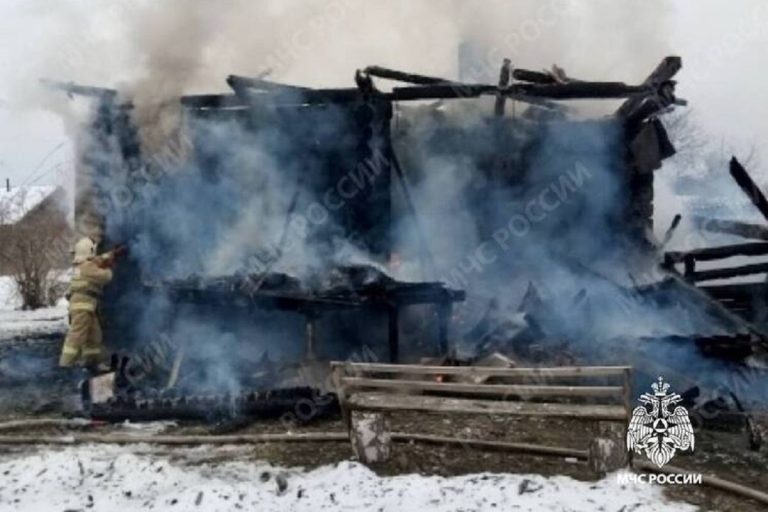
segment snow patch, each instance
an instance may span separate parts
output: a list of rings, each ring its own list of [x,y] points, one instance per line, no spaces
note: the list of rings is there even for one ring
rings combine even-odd
[[[613,474],[598,482],[582,482],[566,477],[545,477],[538,475],[480,474],[446,478],[434,476],[411,475],[380,477],[361,464],[346,462],[305,472],[300,469],[281,469],[262,463],[235,461],[213,464],[205,462],[190,463],[201,450],[175,450],[172,459],[147,452],[148,446],[133,448],[112,446],[86,446],[44,450],[22,456],[7,455],[0,459],[0,511],[77,510],[119,510],[123,512],[152,510],[215,511],[253,510],[264,511],[371,510],[397,511],[416,510],[421,512],[473,510],[568,511],[619,510],[643,510],[684,512],[698,510],[695,506],[666,500],[658,487],[640,484],[621,485]],[[235,454],[242,453],[229,447],[203,450],[208,457],[214,452]]]
[[[24,311],[16,309],[21,306],[21,301],[16,291],[16,287],[12,277],[6,276],[0,276],[0,340],[14,337],[25,336],[33,337],[39,335],[65,332],[67,327],[67,302],[64,298],[53,308],[43,308],[32,311]]]
[[[17,293],[15,283],[12,277],[8,276],[0,276],[0,311],[5,310],[12,310],[19,306],[20,301]]]

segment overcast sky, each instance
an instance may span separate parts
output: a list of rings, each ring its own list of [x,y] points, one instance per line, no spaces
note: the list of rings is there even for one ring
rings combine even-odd
[[[221,84],[227,72],[255,73],[260,69],[260,56],[280,47],[291,34],[305,36],[323,14],[318,2],[255,0],[246,4],[241,0],[209,2],[213,9],[189,20],[187,9],[178,8],[178,25],[152,27],[153,20],[167,14],[159,7],[147,17],[133,16],[133,10],[146,9],[147,0],[2,0],[0,4],[0,178],[9,177],[14,184],[53,183],[62,178],[55,168],[70,165],[72,159],[68,133],[60,117],[41,106],[35,93],[38,76],[95,81],[108,87],[128,83],[152,66],[181,59],[185,66],[197,66],[194,77],[207,76]],[[545,67],[556,61],[576,76],[594,78],[639,82],[666,53],[682,56],[685,70],[678,75],[678,95],[689,100],[699,122],[715,143],[741,150],[753,146],[768,154],[768,72],[765,68],[768,38],[768,3],[757,0],[696,0],[662,1],[610,0],[611,12],[594,8],[601,0],[571,2],[589,15],[570,13],[551,26],[545,23],[527,47],[538,61],[524,63],[529,67]],[[339,26],[325,32],[291,68],[278,69],[274,78],[310,84],[332,82],[320,76],[325,64],[338,79],[334,85],[350,84],[354,68],[374,63],[400,66],[414,71],[454,73],[457,41],[468,34],[484,35],[483,23],[487,23],[489,34],[504,31],[495,20],[524,11],[533,17],[530,0],[490,0],[469,6],[457,0],[393,0],[354,6],[359,0],[332,0],[348,5]],[[175,40],[175,33],[201,22],[194,29]],[[156,5],[178,6],[178,0],[157,0]],[[183,60],[187,51],[200,51],[200,58]],[[167,42],[154,40],[157,30],[169,35]],[[208,42],[195,49],[194,38],[203,38]],[[212,33],[206,33],[205,20],[210,19]],[[130,7],[118,9],[104,9],[111,4]],[[768,178],[768,168],[754,170]],[[264,35],[267,27],[279,27],[271,34]],[[167,50],[171,55],[146,55]],[[768,166],[768,155],[760,160]]]

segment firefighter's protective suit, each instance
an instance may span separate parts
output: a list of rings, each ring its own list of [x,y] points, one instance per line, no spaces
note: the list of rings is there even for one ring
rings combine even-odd
[[[113,273],[110,267],[114,259],[114,254],[108,253],[99,256],[95,255],[96,245],[90,238],[82,238],[75,244],[74,271],[69,290],[69,312],[70,326],[62,349],[59,365],[65,367],[80,365],[87,367],[96,367],[103,361],[103,341],[98,309],[104,286],[112,280]]]

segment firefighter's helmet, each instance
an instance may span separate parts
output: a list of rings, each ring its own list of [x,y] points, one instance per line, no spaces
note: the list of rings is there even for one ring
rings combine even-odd
[[[84,237],[77,241],[74,247],[74,251],[73,264],[78,265],[95,257],[96,253],[96,243],[89,237]]]

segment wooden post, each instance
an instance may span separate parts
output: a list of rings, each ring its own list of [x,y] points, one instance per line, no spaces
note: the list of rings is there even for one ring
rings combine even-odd
[[[399,308],[397,304],[390,304],[387,309],[388,315],[388,327],[389,349],[390,363],[399,363]]]
[[[438,324],[438,337],[439,355],[443,356],[448,354],[450,349],[448,338],[448,331],[452,314],[452,302],[449,301],[439,302],[437,306]]]
[[[371,412],[351,411],[351,427],[350,437],[354,452],[360,462],[367,464],[385,462],[389,458],[391,450],[391,435],[388,430],[388,426],[384,414]]]
[[[618,422],[599,421],[595,422],[594,435],[589,447],[589,464],[592,470],[601,475],[603,475],[623,468],[627,466],[629,462],[628,454],[626,448],[625,435],[626,425]]]
[[[511,59],[505,58],[501,67],[498,85],[500,89],[506,88],[510,84],[511,70]],[[506,99],[505,96],[499,93],[496,98],[494,112],[495,116],[504,116],[505,104]]]
[[[685,256],[684,263],[684,276],[687,280],[691,280],[695,271],[695,257],[689,254]]]

